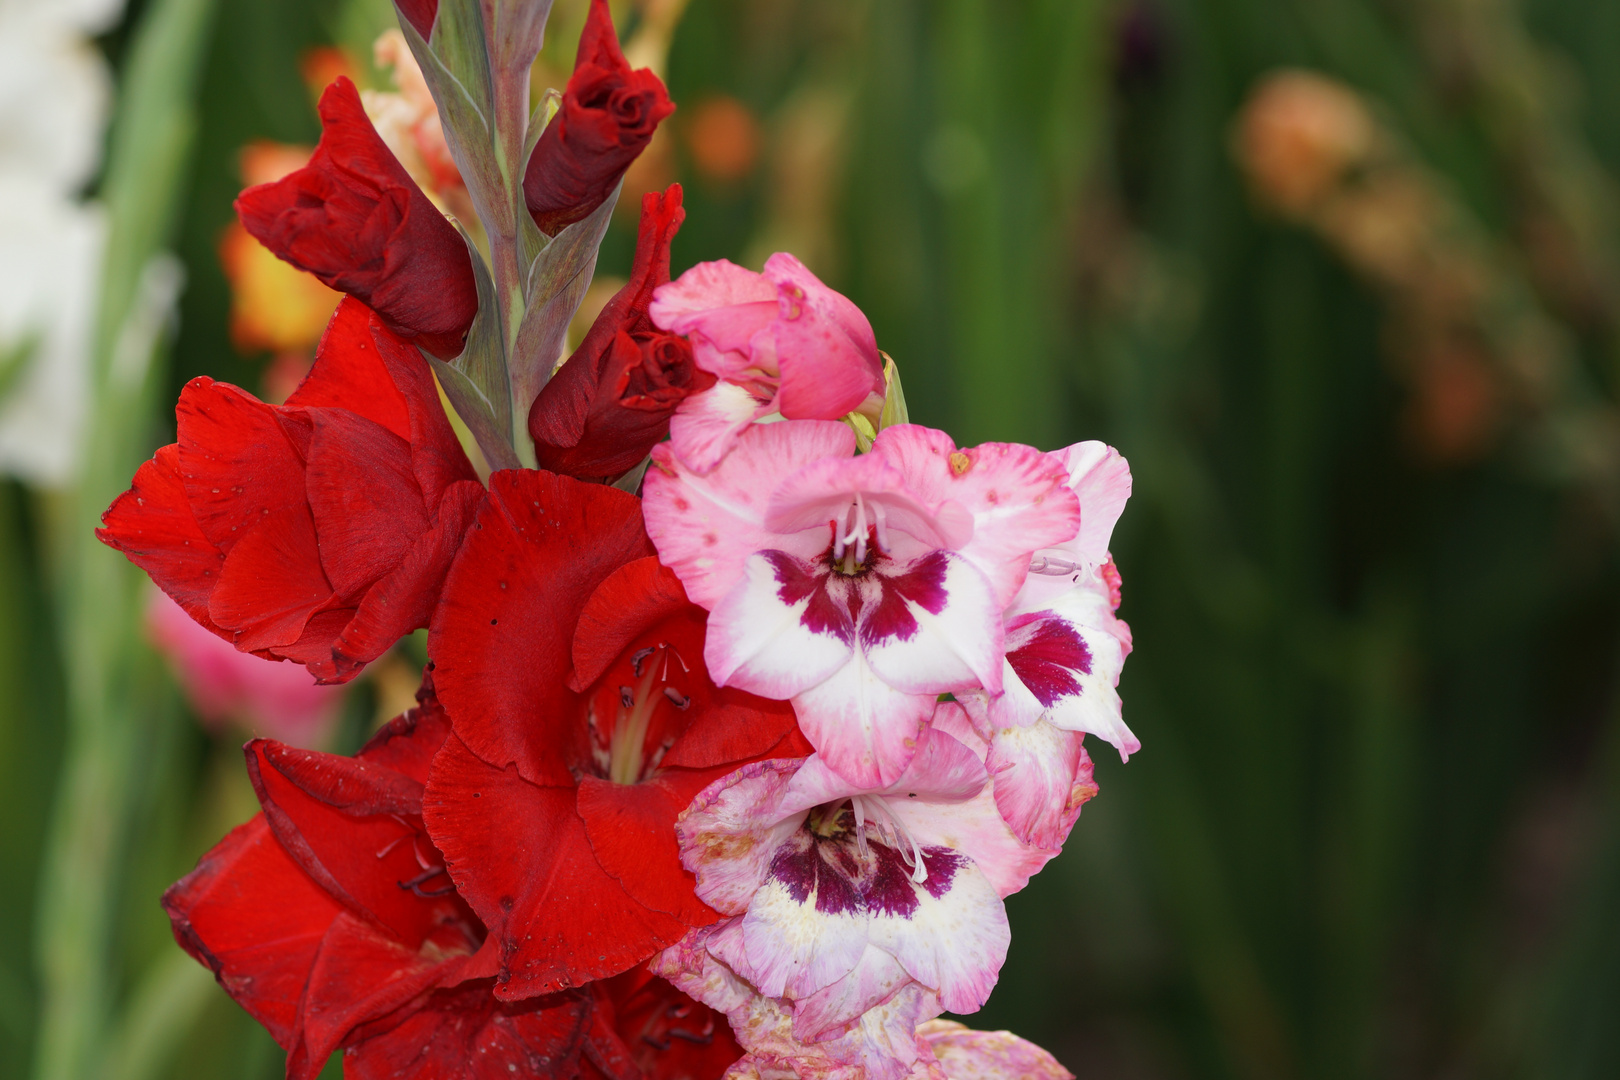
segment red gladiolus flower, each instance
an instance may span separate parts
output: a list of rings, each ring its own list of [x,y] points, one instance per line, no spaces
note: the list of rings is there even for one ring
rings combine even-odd
[[[642,525],[639,499],[618,490],[544,472],[515,470],[494,474],[490,496],[452,569],[429,635],[439,692],[454,721],[454,733],[433,766],[424,817],[461,893],[501,943],[497,996],[512,1001],[620,973],[717,917],[694,893],[694,878],[679,865],[674,818],[703,787],[751,759],[809,753],[788,705],[712,685],[703,662],[705,617],[655,557]]]
[[[462,237],[423,193],[373,128],[352,82],[342,76],[329,86],[318,103],[324,131],[309,164],[277,181],[247,189],[234,203],[245,229],[279,257],[370,306],[392,332],[444,359],[458,355],[479,307],[470,254]]]
[[[668,434],[671,415],[682,399],[713,386],[716,377],[695,367],[692,348],[685,338],[659,330],[646,313],[655,288],[669,281],[670,243],[685,217],[678,183],[661,195],[651,191],[643,197],[640,231],[630,280],[603,308],[577,350],[536,397],[529,414],[528,426],[541,468],[590,479],[618,476],[636,465],[654,445]]]
[[[658,124],[675,110],[662,82],[649,68],[632,71],[620,48],[606,0],[592,0],[576,57],[576,65],[562,99],[560,109],[542,134],[526,166],[523,187],[528,208],[541,230],[551,235],[589,215],[612,193],[623,173],[648,144]]]
[[[97,536],[143,569],[196,620],[247,652],[304,664],[321,682],[344,682],[409,631],[428,624],[442,581],[484,491],[445,417],[425,360],[395,337],[356,300],[345,299],[323,337],[312,372],[283,406],[268,406],[235,387],[200,376],[185,387],[177,409],[178,439],[138,469],[132,487],[109,507]]]

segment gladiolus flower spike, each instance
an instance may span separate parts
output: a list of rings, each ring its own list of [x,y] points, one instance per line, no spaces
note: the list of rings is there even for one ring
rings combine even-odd
[[[612,191],[671,106],[658,79],[625,63],[604,0],[592,0],[573,78],[545,130],[468,131],[467,103],[440,96],[446,77],[501,101],[522,100],[521,41],[474,41],[479,0],[398,3],[451,150],[481,213],[498,181],[552,241],[497,215],[469,224],[473,247],[394,159],[341,79],[321,99],[325,135],[308,167],[241,197],[243,223],[273,251],[344,292],[305,381],[279,406],[205,377],[187,384],[177,406],[177,439],[140,468],[98,532],[169,594],[160,610],[219,649],[207,670],[291,661],[329,685],[350,680],[412,630],[429,630],[419,702],[350,758],[255,738],[245,758],[263,813],[227,836],[163,898],[177,939],[286,1050],[288,1078],[312,1078],[339,1051],[349,1077],[737,1078],[1068,1077],[1052,1056],[1007,1032],[976,1032],[938,1017],[976,1011],[993,992],[1012,932],[1003,903],[1059,852],[1097,788],[1086,736],[1137,753],[1116,686],[1132,643],[1109,539],[1130,495],[1129,466],[1116,450],[1092,441],[1049,452],[1011,442],[962,447],[946,432],[907,422],[897,373],[862,311],[785,252],[755,271],[718,260],[671,277],[671,242],[685,215],[679,185],[645,195],[631,276],[560,366],[555,346],[583,296]],[[496,146],[535,146],[521,179],[478,155]],[[455,432],[472,430],[494,472],[476,470]],[[476,122],[515,123],[516,110],[489,109]]]

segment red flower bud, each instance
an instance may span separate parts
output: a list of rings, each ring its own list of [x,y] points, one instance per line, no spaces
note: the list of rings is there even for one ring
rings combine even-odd
[[[692,348],[685,338],[659,330],[646,313],[654,290],[669,280],[670,244],[684,217],[681,186],[673,185],[664,193],[649,192],[644,196],[640,232],[630,280],[605,306],[580,345],[533,402],[528,422],[541,468],[590,479],[618,476],[636,465],[668,433],[670,417],[682,399],[713,386],[716,377],[694,366]]]
[[[463,239],[412,180],[371,125],[353,83],[341,77],[325,90],[319,104],[324,133],[308,165],[273,183],[248,188],[234,203],[245,228],[281,259],[313,274],[330,287],[350,294],[375,311],[389,331],[445,359],[459,354],[479,305],[470,257]]]
[[[425,41],[430,39],[437,12],[438,0],[396,0],[396,7],[401,18],[408,21],[411,25]]]
[[[608,197],[624,172],[649,142],[659,122],[675,110],[660,79],[648,69],[631,70],[620,49],[606,0],[592,0],[571,76],[559,110],[538,141],[525,169],[524,190],[527,206],[541,230],[551,235],[589,215]]]

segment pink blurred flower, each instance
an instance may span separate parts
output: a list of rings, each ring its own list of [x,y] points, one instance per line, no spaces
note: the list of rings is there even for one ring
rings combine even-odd
[[[337,716],[343,687],[318,685],[302,665],[263,659],[240,651],[192,619],[177,603],[157,589],[152,589],[147,612],[147,628],[153,644],[165,655],[197,717],[212,728],[235,722],[250,733],[304,748],[317,748],[324,745]]]
[[[851,301],[822,283],[792,255],[780,252],[769,257],[761,274],[722,260],[699,264],[657,290],[648,311],[659,328],[691,338],[696,366],[720,378],[716,387],[683,401],[671,422],[671,440],[675,452],[689,469],[707,473],[735,444],[739,433],[755,420],[775,412],[788,419],[835,420],[866,405],[880,409],[885,389],[883,365],[869,321]]]

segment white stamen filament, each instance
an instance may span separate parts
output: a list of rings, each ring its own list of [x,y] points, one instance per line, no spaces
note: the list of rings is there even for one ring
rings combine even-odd
[[[1040,555],[1036,555],[1031,558],[1030,573],[1051,576],[1064,576],[1075,572],[1081,569],[1080,564],[1068,560]]]
[[[846,512],[847,530],[835,532],[833,554],[835,559],[843,560],[843,573],[852,574],[866,561],[869,526],[863,495],[857,491],[852,507]],[[853,559],[846,556],[852,542],[853,546]]]
[[[867,851],[866,840],[867,820],[871,821],[871,828],[886,844],[897,851],[903,860],[912,870],[911,879],[919,885],[927,880],[927,870],[921,847],[915,838],[899,819],[895,817],[882,796],[865,795],[851,797],[851,804],[856,822],[857,843],[864,855]]]

